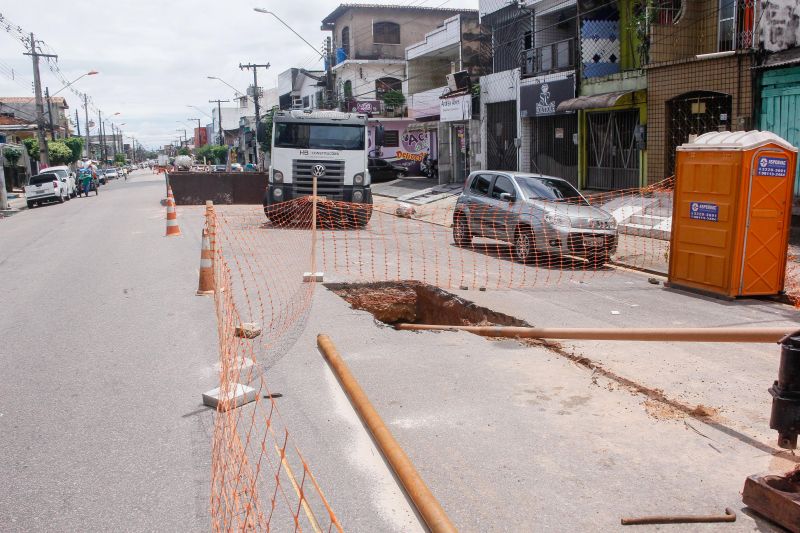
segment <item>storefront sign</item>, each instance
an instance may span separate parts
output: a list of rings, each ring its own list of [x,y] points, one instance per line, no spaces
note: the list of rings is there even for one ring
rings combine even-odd
[[[701,202],[691,202],[690,207],[690,219],[718,222],[719,206],[716,204]]]
[[[520,87],[520,98],[521,116],[524,118],[531,118],[539,116],[545,116],[557,114],[558,105],[563,101],[571,99],[575,97],[575,86],[574,75],[570,75],[562,79],[546,81]]]
[[[351,112],[361,113],[366,114],[373,114],[380,113],[381,109],[381,100],[366,100],[364,101],[356,101],[351,107]]]
[[[431,140],[431,134],[427,131],[410,131],[406,130],[402,137],[402,147],[406,152],[415,153],[430,152]]]
[[[440,122],[466,121],[470,119],[472,115],[472,95],[464,95],[459,97],[449,98],[444,98],[440,99]]]
[[[788,170],[788,159],[764,156],[759,158],[757,172],[759,176],[780,177],[786,177]]]
[[[424,152],[419,154],[414,154],[401,151],[397,151],[396,157],[400,159],[411,161],[421,162],[428,154]]]

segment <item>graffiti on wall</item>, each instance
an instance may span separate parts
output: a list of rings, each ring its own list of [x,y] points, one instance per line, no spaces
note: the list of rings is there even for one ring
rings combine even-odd
[[[775,52],[795,47],[800,43],[800,0],[762,0],[759,27],[759,40],[764,49],[771,52]]]

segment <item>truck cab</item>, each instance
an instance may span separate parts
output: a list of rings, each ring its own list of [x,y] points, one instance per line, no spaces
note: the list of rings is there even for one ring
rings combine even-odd
[[[347,210],[344,203],[353,204],[353,209],[362,213],[358,218],[358,225],[366,224],[371,213],[372,197],[368,167],[368,147],[367,116],[362,114],[327,111],[313,111],[294,110],[276,112],[273,122],[272,148],[267,190],[264,200],[265,213],[271,220],[284,216],[291,207],[290,201],[313,195],[313,183],[316,178],[318,202],[336,201],[337,210]]]

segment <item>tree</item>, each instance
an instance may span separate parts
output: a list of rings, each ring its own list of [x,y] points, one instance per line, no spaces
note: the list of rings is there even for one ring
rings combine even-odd
[[[77,163],[81,159],[83,151],[84,143],[84,138],[80,137],[70,137],[63,140],[63,143],[70,149],[72,153],[72,157],[70,159],[69,163]]]
[[[226,146],[210,145],[204,145],[196,150],[196,158],[199,162],[204,159],[216,164],[221,164],[226,162],[228,149]]]
[[[11,167],[15,167],[17,163],[22,156],[22,152],[20,149],[13,146],[6,146],[3,151],[3,155],[5,159],[9,162]]]
[[[23,139],[23,143],[28,153],[29,157],[33,160],[38,161],[39,159],[39,144],[37,139],[33,137]]]
[[[63,142],[59,140],[47,141],[47,143],[51,165],[64,165],[71,162],[73,155],[72,150]]]
[[[191,151],[186,147],[182,147],[177,151],[178,155],[184,155],[189,156],[191,155]]]
[[[385,105],[388,107],[396,109],[402,108],[406,101],[405,97],[401,91],[397,90],[393,90],[386,92],[382,95],[382,99]]]
[[[116,164],[123,165],[125,164],[126,160],[125,154],[119,153],[115,155],[115,157],[114,161]]]

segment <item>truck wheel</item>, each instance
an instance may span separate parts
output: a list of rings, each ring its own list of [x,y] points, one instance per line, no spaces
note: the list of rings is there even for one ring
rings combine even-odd
[[[27,206],[30,210],[31,209],[34,207],[34,202],[30,201],[27,201]]]

